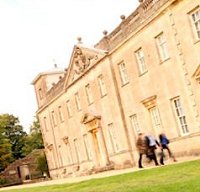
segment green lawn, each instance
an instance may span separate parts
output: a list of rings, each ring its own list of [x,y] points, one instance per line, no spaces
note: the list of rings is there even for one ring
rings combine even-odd
[[[9,190],[9,192],[200,192],[200,160],[193,161],[177,164],[170,165],[159,167],[152,169],[148,169],[126,174],[115,176],[108,177],[101,179],[94,179],[78,183],[47,186],[22,189]]]

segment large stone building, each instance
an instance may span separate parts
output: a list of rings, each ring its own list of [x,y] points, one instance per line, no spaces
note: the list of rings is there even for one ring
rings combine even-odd
[[[200,0],[144,0],[128,18],[121,16],[122,21],[118,27],[109,34],[104,30],[104,37],[93,47],[86,47],[80,41],[74,47],[68,69],[63,71],[55,70],[39,74],[33,81],[37,98],[38,106],[37,114],[41,124],[46,153],[52,178],[65,177],[72,175],[90,174],[92,172],[105,170],[113,168],[118,169],[136,165],[138,156],[135,144],[138,132],[152,132],[155,136],[164,131],[171,140],[171,147],[177,156],[195,154],[200,154],[200,34]]]

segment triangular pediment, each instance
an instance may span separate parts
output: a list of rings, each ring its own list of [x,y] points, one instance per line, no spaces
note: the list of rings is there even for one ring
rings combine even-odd
[[[66,87],[72,83],[84,74],[93,66],[100,60],[105,56],[106,52],[98,49],[85,47],[81,45],[75,45],[74,47],[70,61],[70,64],[68,70],[68,75],[66,80],[65,87]]]

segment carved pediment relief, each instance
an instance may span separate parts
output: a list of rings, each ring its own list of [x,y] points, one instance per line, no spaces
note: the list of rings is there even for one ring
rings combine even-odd
[[[74,66],[74,72],[79,75],[85,71],[91,64],[98,60],[98,55],[96,54],[87,53],[83,53],[83,51],[80,47],[76,47],[75,49],[74,56],[74,62],[73,60]]]
[[[67,84],[69,84],[76,80],[77,79],[82,75],[90,68],[100,60],[105,54],[105,52],[101,50],[92,49],[84,47],[80,46],[75,46],[73,52],[70,63],[70,68],[69,75],[67,80]]]

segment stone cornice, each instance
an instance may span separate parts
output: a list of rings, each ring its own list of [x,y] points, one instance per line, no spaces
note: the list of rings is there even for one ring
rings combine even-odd
[[[137,9],[128,17],[122,21],[120,25],[114,30],[109,34],[105,36],[95,45],[95,47],[101,49],[110,51],[113,49],[122,42],[126,40],[134,31],[136,31],[146,23],[151,18],[156,14],[159,9],[167,3],[171,3],[178,0],[146,0],[142,2],[141,2]]]
[[[145,99],[142,101],[141,101],[144,106],[148,109],[152,108],[156,106],[157,96],[155,95],[150,97],[149,97]]]

